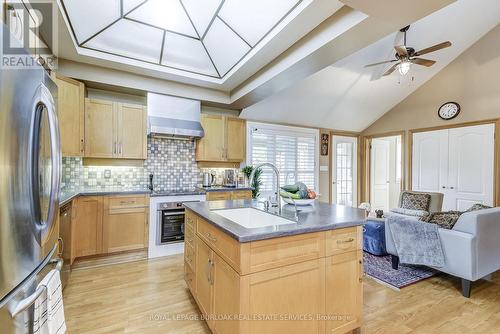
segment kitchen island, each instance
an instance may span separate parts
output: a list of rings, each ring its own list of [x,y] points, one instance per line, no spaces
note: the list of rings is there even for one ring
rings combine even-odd
[[[218,334],[289,333],[346,333],[360,328],[362,320],[362,225],[365,219],[364,211],[349,207],[316,203],[313,207],[301,207],[296,220],[294,206],[284,205],[281,215],[264,212],[261,205],[254,200],[186,203],[185,238],[185,281],[211,331]]]

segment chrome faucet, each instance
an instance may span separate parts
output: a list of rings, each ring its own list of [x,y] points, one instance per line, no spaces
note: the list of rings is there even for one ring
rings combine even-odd
[[[287,197],[291,200],[294,206],[295,212],[294,216],[296,221],[298,222],[299,220],[299,214],[300,210],[298,210],[296,202],[294,198],[293,199],[289,193],[286,193]]]
[[[253,168],[251,175],[250,173],[249,182],[250,186],[252,186],[254,181],[255,173],[258,169],[265,166],[269,167],[275,172],[276,176],[276,202],[272,205],[278,207],[278,212],[281,216],[282,210],[281,204],[280,189],[280,176],[279,171],[276,166],[270,163],[261,163]]]

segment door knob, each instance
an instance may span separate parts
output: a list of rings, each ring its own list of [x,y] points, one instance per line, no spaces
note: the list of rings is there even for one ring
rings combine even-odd
[[[450,189],[454,189],[453,185],[451,188],[450,186]]]
[[[446,187],[444,186],[441,187],[444,189],[446,189]]]

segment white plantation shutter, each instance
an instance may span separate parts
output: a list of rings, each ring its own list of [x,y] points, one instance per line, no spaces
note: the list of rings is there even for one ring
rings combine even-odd
[[[318,165],[318,138],[319,134],[318,130],[266,124],[254,123],[248,123],[248,137],[247,163],[254,165],[266,162],[274,163],[280,172],[280,181],[281,185],[292,184],[298,181],[305,183],[309,188],[317,190],[318,178],[317,163]],[[268,192],[273,190],[274,182],[274,175],[269,168],[263,168],[261,192]]]

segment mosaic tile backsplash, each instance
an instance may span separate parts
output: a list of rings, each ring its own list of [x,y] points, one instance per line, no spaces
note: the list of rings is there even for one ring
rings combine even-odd
[[[190,190],[201,183],[201,172],[198,168],[195,159],[195,141],[161,138],[148,138],[148,156],[142,167],[106,166],[91,166],[83,165],[83,159],[76,157],[63,157],[62,186],[68,190],[72,190],[84,187],[102,188],[111,187],[138,188],[147,188],[149,184],[149,174],[154,174],[154,191],[179,191]]]

